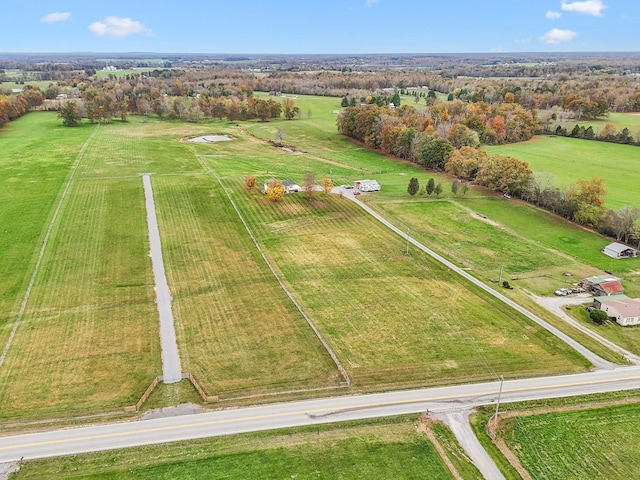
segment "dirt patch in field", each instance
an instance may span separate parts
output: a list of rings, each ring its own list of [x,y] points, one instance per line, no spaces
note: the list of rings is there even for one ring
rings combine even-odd
[[[487,216],[476,212],[471,212],[471,216],[475,218],[485,222],[493,226],[499,226],[499,223],[494,221],[487,218]]]
[[[224,134],[207,134],[209,135],[204,135],[192,137],[185,137],[180,139],[180,141],[184,141],[196,143],[214,143],[234,140],[231,136]]]

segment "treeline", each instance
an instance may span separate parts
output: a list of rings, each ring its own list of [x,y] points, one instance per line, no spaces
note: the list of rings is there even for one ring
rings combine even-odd
[[[583,126],[576,124],[570,131],[561,126],[557,126],[555,130],[545,129],[544,132],[546,133],[575,138],[608,142],[621,144],[636,145],[640,145],[640,134],[635,140],[630,130],[626,127],[619,131],[613,122],[607,122],[601,132],[596,132],[592,126]]]
[[[23,92],[18,95],[6,94],[0,93],[0,128],[4,127],[7,123],[20,117],[35,107],[41,105],[44,100],[44,96],[38,87],[26,86]]]
[[[114,117],[126,122],[131,112],[146,115],[156,114],[159,118],[176,119],[196,123],[204,119],[226,119],[230,121],[258,119],[262,121],[283,117],[288,120],[302,116],[293,99],[283,97],[282,102],[272,99],[260,99],[250,98],[241,101],[234,97],[211,97],[203,94],[197,98],[159,96],[155,98],[142,97],[134,100],[126,96],[120,99],[110,92],[93,90],[86,92],[80,100],[67,100],[58,111],[65,126],[76,126],[82,118],[86,118],[92,123],[109,123]],[[134,102],[133,108],[129,102]]]

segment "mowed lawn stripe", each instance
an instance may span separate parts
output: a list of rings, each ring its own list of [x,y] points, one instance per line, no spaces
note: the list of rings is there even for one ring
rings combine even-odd
[[[161,371],[157,312],[155,308],[143,196],[139,177],[125,180],[79,180],[72,186],[42,262],[41,274],[37,277],[25,316],[0,373],[0,418],[31,418],[63,413],[68,416],[118,409],[136,402],[148,385]]]
[[[2,253],[0,260],[0,345],[4,346],[18,314],[48,226],[59,196],[79,151],[93,132],[95,127],[68,130],[61,127],[54,113],[28,115],[6,126],[0,133],[2,148],[0,155],[0,249]]]
[[[380,226],[351,202],[334,195],[319,195],[309,202],[303,195],[287,195],[278,202],[272,202],[263,195],[246,193],[240,177],[225,179],[272,262],[335,349],[356,385],[432,383],[492,378],[497,374],[523,375],[582,370],[586,364],[573,351],[511,309],[449,272],[446,268],[415,249],[407,257],[405,241]]]
[[[259,255],[242,224],[220,187],[212,176],[176,177],[152,177],[169,281],[174,300],[174,313],[183,369],[194,374],[209,394],[225,398],[295,389],[337,386],[340,380],[338,371],[295,307],[290,301]]]
[[[139,175],[145,173],[200,172],[201,168],[193,155],[184,152],[194,147],[189,143],[178,141],[183,137],[194,135],[199,132],[207,132],[207,126],[184,125],[184,123],[162,122],[154,119],[142,124],[138,117],[132,117],[132,121],[128,123],[115,122],[103,126],[101,134],[95,139],[87,153],[87,157],[79,171],[79,175],[94,177]]]

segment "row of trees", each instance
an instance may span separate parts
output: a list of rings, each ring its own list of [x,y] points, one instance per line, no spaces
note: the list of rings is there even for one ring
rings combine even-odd
[[[266,185],[264,193],[273,201],[277,201],[284,197],[285,193],[285,188],[283,182],[280,180],[272,177]],[[301,187],[304,195],[310,201],[317,190],[316,178],[314,174],[309,172],[304,175],[303,183]],[[330,193],[334,186],[331,178],[326,176],[321,179],[321,185],[324,193]],[[254,175],[247,175],[244,180],[245,186],[250,191],[255,191],[257,179]]]
[[[557,187],[552,176],[538,173],[533,174],[527,163],[514,158],[497,155],[491,155],[471,147],[463,147],[450,153],[444,169],[456,177],[471,181],[491,189],[517,196],[527,201],[578,223],[592,227],[600,227],[607,213],[603,203],[606,193],[603,178],[582,179],[566,187]]]
[[[601,132],[596,132],[591,125],[586,127],[576,124],[571,131],[559,125],[554,131],[545,130],[549,133],[554,133],[557,135],[590,140],[595,140],[615,143],[633,145],[640,145],[640,134],[635,140],[630,130],[626,127],[618,131],[614,123],[607,122]]]
[[[284,116],[285,119],[290,120],[301,116],[301,111],[290,98],[284,98],[282,102],[271,99],[258,99],[250,98],[245,101],[241,101],[235,98],[202,96],[198,98],[159,96],[152,100],[141,98],[136,100],[135,108],[131,108],[131,99],[125,97],[120,99],[111,92],[90,89],[86,91],[80,100],[70,100],[64,103],[59,112],[64,124],[72,127],[78,118],[86,118],[92,123],[109,123],[114,117],[126,122],[130,113],[136,113],[144,115],[154,114],[161,118],[178,119],[196,123],[205,118],[226,119],[230,121],[257,119],[264,121]]]

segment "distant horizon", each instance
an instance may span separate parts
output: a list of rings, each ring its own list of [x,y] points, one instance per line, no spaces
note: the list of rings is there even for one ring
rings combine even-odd
[[[554,52],[542,51],[482,52],[361,52],[339,53],[332,52],[318,53],[305,52],[301,53],[261,52],[192,52],[184,51],[180,52],[146,51],[0,51],[0,55],[84,55],[88,56],[105,55],[115,55],[119,56],[132,55],[152,55],[156,56],[169,55],[218,56],[289,56],[293,57],[310,56],[333,56],[338,57],[361,56],[455,56],[466,55],[496,57],[505,56],[527,56],[531,55],[548,56],[575,56],[640,54],[640,50],[632,50],[606,51],[570,51]]]
[[[491,5],[471,0],[462,0],[454,4],[441,3],[427,4],[418,0],[325,0],[322,4],[288,0],[217,2],[195,8],[178,6],[165,0],[158,0],[151,6],[128,0],[114,0],[102,3],[67,0],[7,0],[3,6],[3,27],[0,31],[0,44],[6,52],[63,54],[79,51],[100,53],[133,52],[191,53],[213,55],[228,52],[263,52],[270,55],[320,55],[330,51],[334,55],[393,54],[389,52],[438,52],[442,54],[500,53],[633,52],[640,51],[640,3],[616,0],[543,0],[515,4],[507,0],[494,0]]]

